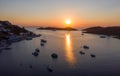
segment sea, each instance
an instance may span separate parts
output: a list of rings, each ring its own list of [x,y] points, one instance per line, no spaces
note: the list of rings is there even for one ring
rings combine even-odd
[[[18,42],[13,43],[10,47],[13,49],[9,50],[4,50],[0,51],[0,76],[120,76],[120,39],[112,38],[113,37],[100,38],[100,35],[90,34],[84,33],[83,35],[81,31],[68,31],[48,30],[39,30],[35,28],[26,28],[29,30],[37,34],[41,34],[41,36],[39,37],[34,38],[31,40],[25,40]],[[35,56],[31,53],[35,52],[36,47],[37,48],[41,51],[39,53],[38,51],[38,56]],[[45,42],[44,45],[45,46],[41,46],[41,39],[47,40],[46,44]],[[59,57],[55,58],[54,58],[51,56],[54,53]],[[88,49],[84,48],[84,46],[90,47]],[[83,52],[85,54],[83,54],[79,52]],[[94,57],[92,56],[90,55],[94,55]]]

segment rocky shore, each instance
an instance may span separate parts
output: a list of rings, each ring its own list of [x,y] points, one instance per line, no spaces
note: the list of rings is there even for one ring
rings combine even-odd
[[[0,50],[1,50],[6,48],[14,42],[17,42],[23,40],[32,40],[32,38],[39,37],[42,35],[36,35],[36,34],[32,32],[27,30],[23,27],[22,28],[17,25],[14,25],[8,21],[0,21]]]

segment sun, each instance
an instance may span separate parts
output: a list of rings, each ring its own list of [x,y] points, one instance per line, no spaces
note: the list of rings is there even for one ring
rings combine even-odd
[[[71,24],[71,20],[67,19],[69,20],[65,20],[67,21],[65,22],[67,25]]]

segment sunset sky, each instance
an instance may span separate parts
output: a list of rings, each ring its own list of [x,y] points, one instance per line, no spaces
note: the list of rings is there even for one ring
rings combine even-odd
[[[0,0],[0,20],[7,20],[13,23],[13,24],[29,26],[48,26],[65,27],[66,24],[65,23],[66,20],[69,19],[71,20],[71,26],[76,27],[84,27],[97,25],[106,26],[115,26],[119,25],[120,27],[120,0]]]

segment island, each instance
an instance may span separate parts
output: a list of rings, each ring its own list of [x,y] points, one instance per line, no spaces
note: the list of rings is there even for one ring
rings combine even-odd
[[[112,36],[112,37],[120,39],[120,26],[116,26],[106,27],[102,27],[98,26],[96,27],[92,27],[81,30],[84,32],[82,33],[89,33],[103,35]]]
[[[23,40],[32,40],[32,38],[38,37],[42,36],[40,35],[41,34],[37,35],[34,33],[25,29],[24,27],[21,27],[17,25],[14,25],[8,21],[0,21],[0,50],[2,50],[6,48],[14,42],[17,42]]]
[[[54,31],[59,30],[72,31],[77,31],[77,29],[70,27],[61,28],[55,27],[40,27],[36,29],[41,30],[50,30]]]

